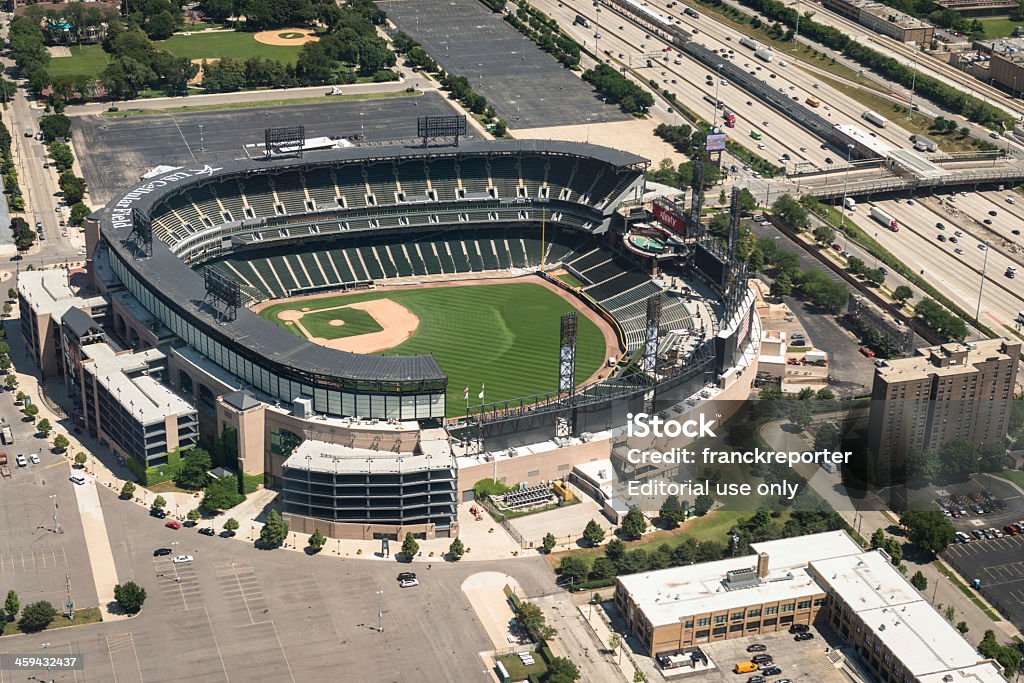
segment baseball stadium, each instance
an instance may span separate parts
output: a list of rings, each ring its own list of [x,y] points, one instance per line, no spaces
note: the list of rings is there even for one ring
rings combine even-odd
[[[172,464],[182,448],[202,442],[233,472],[281,491],[279,502],[293,529],[354,538],[457,536],[457,505],[472,498],[473,483],[488,476],[527,488],[572,476],[575,466],[613,456],[615,434],[629,411],[683,409],[721,397],[745,397],[752,379],[759,325],[743,268],[700,228],[700,193],[693,193],[696,211],[646,193],[647,159],[598,145],[540,140],[472,141],[443,145],[350,145],[295,154],[296,145],[272,148],[268,131],[267,155],[210,166],[176,168],[141,180],[86,221],[89,288],[66,306],[39,303],[42,289],[59,301],[55,287],[26,280],[24,333],[46,375],[46,325],[57,323],[62,351],[50,372],[72,378],[82,421],[141,477]]]

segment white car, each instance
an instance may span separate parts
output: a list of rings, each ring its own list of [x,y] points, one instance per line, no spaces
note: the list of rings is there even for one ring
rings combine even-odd
[[[32,464],[40,464],[40,458],[38,454],[33,453],[29,455],[29,459]]]
[[[764,143],[759,143],[756,147],[760,150],[764,150],[766,147]]]
[[[178,555],[173,558],[172,562],[176,564],[187,563],[194,561],[194,557],[190,555]]]
[[[400,582],[400,587],[403,588],[414,587],[419,585],[418,579],[414,578],[409,579],[405,579]]]
[[[1005,201],[1010,204],[1015,204],[1015,200],[1013,197],[1009,197],[1009,196],[1005,198]]]
[[[27,467],[27,461],[24,455],[18,454],[16,457],[16,464],[20,467]]]
[[[77,485],[84,485],[86,482],[85,478],[79,475],[73,475],[69,477],[69,480]]]
[[[721,80],[720,81],[720,85],[723,86],[728,86],[729,84],[727,80],[723,79]]]

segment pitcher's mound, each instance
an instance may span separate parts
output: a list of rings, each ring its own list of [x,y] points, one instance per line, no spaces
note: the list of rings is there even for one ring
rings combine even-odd
[[[333,319],[329,321],[329,325],[336,327],[340,327],[344,325],[346,321],[339,319]]]
[[[319,40],[312,29],[304,28],[289,28],[258,32],[253,37],[257,42],[274,46],[299,46],[309,42],[314,42]]]

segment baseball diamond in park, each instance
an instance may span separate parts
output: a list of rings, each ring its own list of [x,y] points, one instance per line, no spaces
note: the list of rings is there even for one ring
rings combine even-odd
[[[692,328],[692,316],[678,298],[668,296],[639,261],[606,238],[622,202],[639,200],[648,161],[632,154],[588,144],[521,140],[467,142],[458,147],[359,146],[309,153],[300,158],[247,159],[210,166],[185,167],[144,181],[112,201],[96,215],[100,236],[92,255],[95,270],[130,293],[158,324],[257,396],[288,404],[305,397],[313,411],[327,415],[403,419],[442,418],[465,411],[464,387],[475,404],[482,384],[487,402],[551,392],[558,381],[558,320],[563,311],[579,310],[576,382],[602,384],[602,362],[610,355],[626,356],[643,348],[648,298],[662,296],[662,331]],[[204,287],[204,273],[211,270],[238,284],[245,305],[226,314]],[[565,273],[571,274],[576,289],[556,286]]]

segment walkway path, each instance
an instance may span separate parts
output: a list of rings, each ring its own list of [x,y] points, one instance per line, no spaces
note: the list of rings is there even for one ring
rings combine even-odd
[[[116,604],[114,596],[114,588],[119,582],[112,552],[95,481],[91,476],[85,476],[86,482],[82,485],[76,485],[74,488],[93,577],[100,607],[105,621],[130,618],[116,610],[111,611],[111,606]]]

